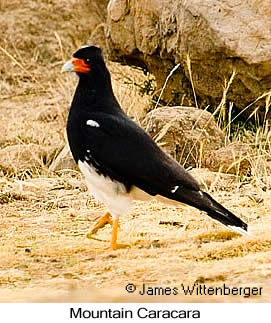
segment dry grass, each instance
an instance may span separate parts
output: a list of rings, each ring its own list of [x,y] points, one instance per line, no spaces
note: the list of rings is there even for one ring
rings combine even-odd
[[[127,294],[123,288],[128,283],[168,286],[174,287],[184,283],[204,282],[209,285],[219,285],[223,282],[230,286],[264,286],[264,296],[260,298],[218,298],[214,301],[268,301],[270,294],[271,230],[270,209],[271,201],[270,184],[267,178],[270,174],[266,165],[270,156],[266,149],[270,142],[270,132],[266,128],[259,131],[252,143],[257,149],[257,158],[254,162],[255,173],[249,182],[237,180],[224,185],[221,177],[219,188],[215,185],[211,190],[215,198],[249,223],[253,236],[243,237],[227,231],[198,211],[188,207],[169,208],[157,203],[135,203],[132,213],[121,219],[120,242],[130,243],[131,248],[115,251],[105,249],[109,243],[111,228],[107,226],[96,236],[104,241],[88,240],[85,236],[92,226],[95,219],[106,210],[89,196],[79,172],[67,171],[56,174],[49,171],[46,163],[30,168],[24,167],[22,172],[14,171],[10,173],[0,172],[0,197],[1,211],[0,234],[0,301],[7,301],[131,301],[176,301],[176,298],[143,298]],[[32,144],[42,147],[63,147],[65,143],[65,126],[68,108],[77,80],[59,74],[62,61],[87,39],[88,30],[75,29],[91,15],[82,11],[78,16],[74,15],[74,1],[21,1],[0,1],[1,16],[0,21],[2,41],[0,55],[1,62],[0,145],[1,149]],[[139,95],[135,83],[144,83],[145,77],[135,70],[110,63],[109,67],[112,74],[115,92],[126,111],[139,122],[148,108],[149,97]],[[181,298],[177,301],[206,301],[206,298]],[[182,222],[184,226],[159,224],[160,220],[169,222]],[[255,193],[260,199],[253,200],[249,197]],[[45,33],[47,37],[45,42],[40,41]],[[259,173],[259,164],[264,171]]]

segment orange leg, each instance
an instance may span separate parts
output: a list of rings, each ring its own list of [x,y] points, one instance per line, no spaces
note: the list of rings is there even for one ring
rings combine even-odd
[[[114,250],[122,248],[126,248],[130,246],[129,245],[123,244],[118,244],[117,241],[118,230],[120,226],[119,224],[119,220],[117,219],[112,220],[111,217],[111,215],[108,211],[106,214],[99,219],[92,230],[87,234],[87,238],[92,239],[93,239],[92,235],[98,232],[99,229],[103,228],[106,224],[110,224],[113,228],[112,231],[112,235],[111,248]]]
[[[130,246],[126,244],[118,244],[117,242],[117,238],[118,230],[120,226],[119,224],[119,220],[118,219],[114,219],[113,222],[112,239],[111,244],[111,248],[114,250],[122,248],[126,248]]]
[[[111,215],[108,211],[104,216],[101,217],[95,225],[93,229],[87,234],[87,238],[91,238],[91,237],[93,234],[97,233],[98,230],[102,228],[107,224],[113,225],[112,218],[111,220]]]

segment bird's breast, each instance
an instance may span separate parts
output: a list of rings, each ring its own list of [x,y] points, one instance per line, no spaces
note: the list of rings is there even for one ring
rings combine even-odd
[[[79,160],[78,166],[84,177],[89,191],[95,198],[106,205],[110,210],[113,216],[119,216],[129,208],[131,204],[131,199],[124,184],[118,181],[114,180],[97,170],[93,165],[86,161]]]

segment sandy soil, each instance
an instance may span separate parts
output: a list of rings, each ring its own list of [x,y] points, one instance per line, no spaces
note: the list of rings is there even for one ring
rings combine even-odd
[[[111,301],[119,302],[142,301],[185,301],[254,302],[271,301],[271,220],[270,215],[271,191],[258,185],[257,181],[227,184],[219,183],[219,187],[212,187],[212,195],[235,213],[248,222],[252,236],[245,237],[229,232],[200,212],[189,207],[169,208],[157,203],[135,203],[132,213],[121,218],[120,242],[130,244],[130,248],[114,251],[107,249],[112,231],[108,225],[96,235],[103,241],[90,240],[85,237],[96,219],[105,212],[105,208],[90,197],[79,172],[71,170],[55,173],[49,171],[52,156],[35,150],[23,161],[14,152],[21,146],[33,145],[40,151],[51,148],[55,151],[65,146],[65,126],[68,108],[77,80],[60,74],[61,65],[76,48],[87,41],[90,33],[86,25],[81,25],[91,14],[75,6],[75,1],[15,1],[0,1],[1,58],[0,103],[0,146],[1,150],[0,191],[1,216],[0,227],[0,301],[14,302],[23,301]],[[145,78],[139,72],[109,63],[117,96],[127,112],[138,120],[143,112],[148,109],[149,98],[141,96],[132,81],[143,82]],[[241,296],[184,296],[181,290],[183,284],[191,286],[195,283],[210,286],[263,287],[262,296],[245,297]],[[177,287],[180,292],[177,296],[171,295],[167,296],[139,295],[138,291],[144,283],[148,286]],[[134,293],[126,293],[125,286],[129,283],[135,284],[138,290]],[[163,225],[160,221],[169,222]]]

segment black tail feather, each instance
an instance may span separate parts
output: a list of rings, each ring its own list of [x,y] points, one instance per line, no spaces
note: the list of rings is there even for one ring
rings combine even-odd
[[[240,228],[247,232],[247,224],[224,207],[213,199],[210,195],[204,192],[203,193],[205,197],[208,201],[211,205],[205,209],[203,209],[209,216],[217,220],[227,226],[233,228],[231,227],[235,227]]]
[[[210,217],[216,220],[225,225],[229,229],[243,234],[247,234],[247,230],[248,228],[247,224],[212,198],[208,193],[201,191],[193,191],[185,192],[184,188],[178,190],[173,194],[172,198],[180,202],[185,203],[207,213]]]

